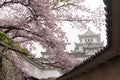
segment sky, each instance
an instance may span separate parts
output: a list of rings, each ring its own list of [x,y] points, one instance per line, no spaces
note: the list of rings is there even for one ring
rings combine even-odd
[[[91,9],[94,10],[100,5],[104,5],[103,0],[85,0],[85,3],[83,3]]]
[[[81,31],[76,28],[72,28],[72,27],[68,22],[64,22],[62,27],[60,28],[62,28],[65,33],[66,31],[66,35],[68,38],[68,42],[71,44],[66,46],[66,50],[69,52],[72,50],[74,50],[74,45],[75,47],[74,43],[79,43],[78,34],[82,34],[86,32],[87,30],[88,29],[83,29],[85,30]],[[92,25],[94,24],[89,24],[88,28],[89,26],[91,30],[92,31],[97,34],[99,34],[100,32],[101,36],[101,41],[104,41],[104,45],[108,44],[107,43],[106,36],[106,27],[104,26],[103,25],[101,31],[98,30],[98,28],[97,30],[95,26]],[[104,5],[103,0],[87,0],[83,3],[92,10],[94,10],[100,5]],[[33,50],[32,53],[36,55],[36,57],[40,57],[41,56],[40,52],[43,51],[44,53],[45,50],[41,48],[43,47],[39,46],[38,47],[38,43],[35,43],[36,47],[37,50]]]

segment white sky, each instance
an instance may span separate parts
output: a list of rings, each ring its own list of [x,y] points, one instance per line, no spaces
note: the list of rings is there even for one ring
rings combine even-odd
[[[104,5],[103,0],[85,0],[85,3],[83,3],[91,9],[94,10],[100,5]]]
[[[69,24],[66,22],[62,23],[65,25],[63,26],[62,27],[63,31],[67,32],[66,33],[66,35],[68,38],[69,43],[72,43],[66,47],[66,50],[70,52],[72,50],[74,50],[74,43],[77,42],[75,43],[79,42],[78,35],[78,34],[82,34],[88,30],[81,31],[76,28],[73,29],[70,24]],[[90,23],[88,27],[90,27],[90,28],[94,33],[99,34],[100,33],[101,35],[101,41],[104,41],[104,45],[108,44],[107,43],[106,36],[106,27],[104,26],[102,26],[101,31],[100,31],[97,29],[96,28],[96,27],[91,24]],[[86,0],[84,4],[86,4],[86,6],[93,10],[94,10],[100,5],[104,5],[103,2],[103,0]],[[35,57],[39,57],[40,56],[40,52],[42,51],[46,51],[44,50],[40,47],[37,46],[37,48],[37,50],[35,50],[31,53],[33,53],[37,56]],[[37,42],[36,44],[37,45]]]

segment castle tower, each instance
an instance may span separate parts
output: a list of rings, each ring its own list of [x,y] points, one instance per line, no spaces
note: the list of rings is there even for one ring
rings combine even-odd
[[[75,43],[75,48],[73,52],[72,50],[72,55],[76,57],[87,57],[91,55],[93,55],[98,51],[103,48],[103,42],[101,42],[100,34],[97,34],[91,31],[89,27],[88,29],[84,34],[80,35],[78,35],[80,43]]]

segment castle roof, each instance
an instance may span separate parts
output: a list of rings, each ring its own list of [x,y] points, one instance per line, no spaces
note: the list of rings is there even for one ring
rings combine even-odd
[[[92,31],[89,29],[91,28],[88,28],[87,32],[86,32],[82,35],[97,35]]]
[[[77,35],[80,37],[78,38],[87,37],[94,36],[92,37],[100,36],[100,34],[97,34],[90,30],[90,28],[88,28],[88,29],[84,34],[80,35]]]
[[[103,43],[105,42],[95,42],[97,43],[92,43],[92,45],[96,45],[103,46]],[[85,46],[86,44],[90,44],[88,43],[84,44],[86,43],[75,43],[76,46]]]
[[[71,53],[68,55],[73,55],[75,57],[79,57],[79,58],[83,57],[87,57],[91,55],[84,55],[79,53],[81,52],[73,52],[75,53]]]

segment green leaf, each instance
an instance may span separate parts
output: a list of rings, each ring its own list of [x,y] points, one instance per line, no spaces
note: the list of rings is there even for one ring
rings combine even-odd
[[[74,3],[68,3],[68,5],[70,5],[74,6]]]
[[[64,2],[66,0],[56,0],[59,2]]]
[[[0,32],[0,41],[4,41],[7,47],[8,46],[9,46],[14,42],[13,39],[12,40],[9,36],[2,32]]]

